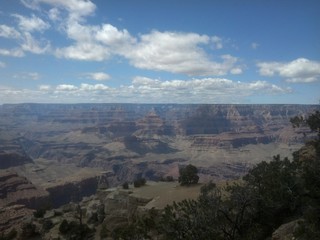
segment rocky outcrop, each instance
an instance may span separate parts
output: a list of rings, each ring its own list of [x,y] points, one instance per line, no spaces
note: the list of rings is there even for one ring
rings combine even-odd
[[[295,239],[294,237],[294,233],[297,229],[299,225],[299,221],[301,221],[301,219],[299,220],[291,221],[291,222],[281,225],[280,227],[273,232],[272,236],[272,240],[290,240]]]
[[[274,141],[274,136],[270,135],[263,134],[257,133],[245,133],[241,134],[233,133],[223,133],[225,134],[213,135],[195,135],[189,138],[192,140],[192,147],[207,148],[209,148],[213,146],[217,146],[220,148],[228,149],[233,148],[237,148],[242,147],[246,145],[253,144],[266,144],[270,143]]]
[[[50,199],[53,207],[59,207],[70,202],[78,202],[84,197],[92,195],[96,193],[98,188],[102,188],[103,189],[108,187],[108,177],[111,175],[107,172],[102,172],[98,175],[89,176],[85,177],[86,176],[80,176],[76,179],[70,180],[71,181],[66,180],[63,182],[57,182],[45,188],[50,195]]]
[[[25,205],[16,204],[14,205],[6,206],[0,208],[0,234],[13,227],[18,230],[20,223],[27,217],[31,217],[34,211],[34,210],[28,208],[27,209]]]
[[[24,177],[20,176],[14,172],[5,171],[0,173],[0,233],[13,226],[17,228],[24,218],[30,217],[35,210],[33,209],[38,209],[50,206],[49,193],[44,190],[39,188],[34,185]]]
[[[11,206],[9,205],[19,204],[24,205],[29,208],[34,209],[40,208],[42,206],[50,204],[49,196],[48,192],[35,186],[29,181],[24,177],[20,176],[16,173],[12,172],[2,172],[0,175],[0,207]]]

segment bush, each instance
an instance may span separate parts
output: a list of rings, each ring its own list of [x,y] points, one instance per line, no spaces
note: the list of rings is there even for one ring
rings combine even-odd
[[[32,223],[24,223],[22,227],[22,231],[21,236],[24,238],[29,238],[34,237],[40,234],[36,231],[36,225]]]
[[[1,237],[0,235],[0,240],[11,240],[16,239],[17,235],[17,232],[14,228],[10,230],[11,231],[6,234],[2,233]]]
[[[68,233],[69,229],[70,229],[68,221],[65,219],[61,222],[61,223],[59,227],[59,229],[60,233],[64,234]]]
[[[173,182],[174,180],[173,176],[167,176],[166,179],[167,182]]]
[[[144,186],[146,183],[146,179],[144,178],[140,178],[134,181],[134,187],[138,188],[139,187]]]
[[[103,224],[100,231],[100,238],[107,238],[109,234],[109,232],[106,226],[106,224]]]
[[[123,183],[122,187],[124,188],[122,189],[129,189],[129,185],[128,182],[124,182],[126,183]]]
[[[43,217],[46,212],[46,210],[42,208],[37,210],[33,213],[33,214],[35,218],[43,218]]]
[[[52,220],[48,219],[45,219],[42,225],[43,230],[46,231],[50,230],[53,226],[53,224]]]
[[[194,166],[190,164],[185,167],[179,169],[179,174],[180,174],[179,178],[179,182],[182,186],[183,185],[197,184],[199,179],[199,176],[197,175],[198,169]]]

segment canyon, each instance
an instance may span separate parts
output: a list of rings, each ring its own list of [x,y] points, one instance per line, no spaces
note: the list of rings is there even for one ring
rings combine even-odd
[[[53,207],[58,207],[73,201],[78,201],[83,197],[95,194],[97,189],[108,189],[142,177],[154,181],[170,176],[177,180],[180,167],[190,164],[197,166],[201,182],[212,180],[217,182],[239,178],[258,162],[271,160],[273,156],[279,154],[283,157],[290,157],[293,152],[300,148],[306,140],[306,136],[312,136],[307,128],[293,129],[289,119],[295,116],[307,116],[315,110],[320,110],[318,105],[236,105],[124,104],[6,104],[0,106],[0,187],[0,217],[4,219],[9,210],[14,212],[12,217],[0,224],[3,229],[24,213],[44,206],[49,203]]]

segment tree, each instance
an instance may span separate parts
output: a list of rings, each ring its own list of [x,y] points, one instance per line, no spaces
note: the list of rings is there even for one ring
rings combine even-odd
[[[134,182],[134,187],[137,188],[145,185],[146,183],[146,179],[144,178],[138,178],[140,179],[136,179]]]
[[[126,182],[122,184],[123,189],[129,189],[129,184],[130,183]]]
[[[320,170],[320,112],[316,111],[303,121],[310,129],[318,134],[318,138],[310,141],[305,144],[305,146],[298,151],[294,153],[295,160],[301,162],[301,177],[303,184],[304,190],[305,192],[302,199],[303,209],[303,221],[299,221],[299,227],[294,236],[298,239],[320,239],[320,194],[320,178],[319,174]],[[307,150],[309,153],[312,152],[314,153],[305,155],[302,153]]]
[[[179,175],[180,173],[179,180],[178,178],[180,184],[183,185],[197,184],[199,179],[199,176],[197,175],[198,171],[198,169],[194,166],[190,164],[185,167],[179,169]]]

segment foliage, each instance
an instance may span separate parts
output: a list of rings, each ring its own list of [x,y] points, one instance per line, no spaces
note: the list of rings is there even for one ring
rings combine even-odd
[[[186,185],[197,184],[199,179],[199,176],[197,175],[198,169],[194,166],[190,164],[185,167],[179,169],[179,179],[178,179],[180,184],[182,185]]]
[[[50,219],[45,219],[43,222],[42,227],[44,231],[48,231],[54,226],[52,220]]]
[[[174,180],[173,176],[169,176],[163,177],[162,175],[159,180],[163,182],[174,182]]]
[[[317,132],[319,137],[320,137],[320,111],[315,111],[315,113],[314,113],[307,118],[306,121],[307,125],[309,126],[311,130]]]
[[[42,218],[46,212],[46,209],[41,208],[41,209],[36,210],[33,214],[35,218]]]
[[[146,179],[144,178],[138,178],[140,179],[136,179],[134,182],[134,187],[138,188],[139,187],[144,186],[146,183]]]
[[[0,236],[0,240],[11,240],[16,239],[17,235],[17,232],[15,228],[11,229],[7,234],[2,233]]]
[[[130,183],[126,182],[122,184],[123,189],[129,189],[129,184]]]
[[[22,239],[26,239],[34,237],[40,234],[39,233],[38,231],[37,233],[36,226],[36,225],[32,223],[24,223],[22,226],[22,230],[21,237]]]
[[[102,224],[100,232],[100,237],[101,239],[106,238],[109,236],[109,232],[106,226],[106,224]]]
[[[74,221],[72,221],[69,223],[65,218],[61,223],[59,227],[59,229],[60,233],[66,236],[67,236],[68,239],[80,239],[78,240],[84,239],[88,239],[88,237],[95,231],[91,229],[85,224],[81,224],[81,226],[78,222]]]
[[[69,224],[67,220],[65,219],[60,223],[59,228],[59,232],[63,234],[67,234],[69,230]]]

